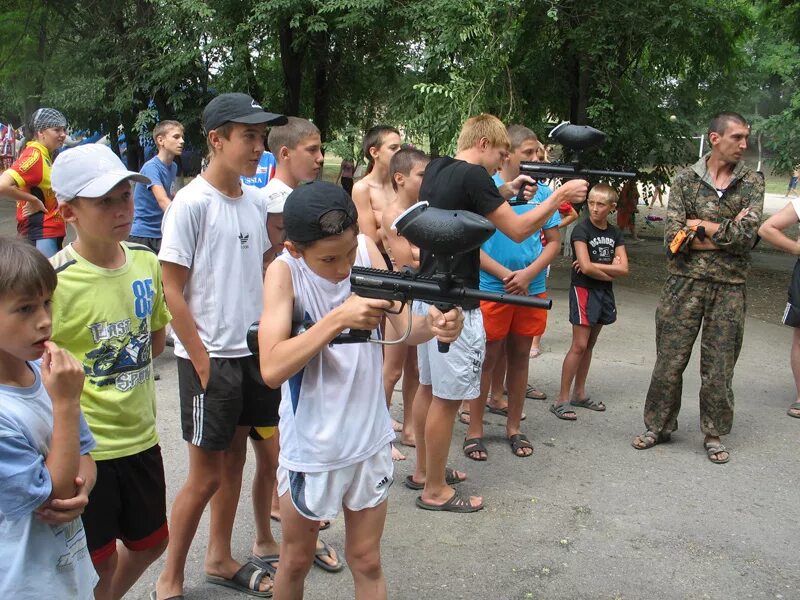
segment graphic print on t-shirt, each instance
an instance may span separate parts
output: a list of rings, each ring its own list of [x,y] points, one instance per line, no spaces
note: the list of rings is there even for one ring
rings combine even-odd
[[[119,390],[125,392],[149,380],[151,372],[152,341],[147,319],[152,312],[153,280],[149,279],[133,281],[131,287],[135,300],[134,306],[136,315],[139,319],[137,325],[129,318],[114,322],[97,322],[88,326],[95,344],[100,344],[85,355],[84,370],[91,383],[99,387],[113,385]]]
[[[593,237],[588,240],[588,244],[590,249],[591,262],[594,262],[604,264],[611,264],[613,261],[616,243],[613,238],[605,236],[599,236],[597,237]]]

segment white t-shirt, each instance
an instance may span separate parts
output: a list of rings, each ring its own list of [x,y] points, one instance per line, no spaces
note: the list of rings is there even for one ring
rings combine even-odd
[[[382,449],[395,438],[385,400],[382,378],[382,354],[380,345],[369,343],[327,345],[309,361],[303,369],[282,385],[282,399],[280,407],[280,465],[289,470],[299,472],[322,472],[343,468],[363,461]],[[286,252],[276,258],[286,263],[291,270],[294,295],[295,320],[309,319],[316,322],[344,302],[351,294],[349,278],[337,283],[332,283],[313,272],[302,259],[296,259]],[[371,266],[364,236],[359,234],[356,266]]]
[[[0,385],[0,521],[0,596],[23,600],[39,600],[43,598],[93,600],[93,590],[98,580],[89,555],[84,528],[80,516],[67,524],[49,525],[34,516],[33,511],[47,501],[52,491],[52,481],[45,463],[53,433],[53,417],[52,404],[41,380],[39,361],[28,364],[35,375],[34,384],[26,389]],[[80,420],[80,453],[87,454],[94,446],[94,441],[82,414]]]
[[[273,177],[262,190],[261,193],[267,204],[267,209],[269,213],[282,213],[286,199],[293,189],[276,177]]]
[[[800,219],[800,198],[794,198],[790,201],[795,211],[799,221]]]
[[[246,340],[247,329],[261,314],[263,283],[263,255],[270,247],[266,230],[267,210],[258,190],[249,186],[242,186],[242,195],[235,198],[222,194],[199,175],[178,192],[165,214],[162,230],[163,234],[159,260],[180,265],[190,269],[184,295],[202,341],[211,357],[231,358],[249,356]],[[189,358],[183,344],[176,338],[174,351],[178,357]]]

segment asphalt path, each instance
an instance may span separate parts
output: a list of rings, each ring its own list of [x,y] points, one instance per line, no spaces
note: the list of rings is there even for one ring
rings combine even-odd
[[[702,447],[698,408],[699,366],[697,354],[686,370],[680,428],[670,443],[639,452],[630,447],[632,438],[643,431],[642,408],[655,356],[653,313],[657,296],[617,285],[619,321],[601,332],[589,378],[589,393],[609,406],[604,414],[580,409],[576,423],[556,420],[543,401],[527,400],[524,428],[536,448],[532,458],[515,458],[504,439],[502,418],[487,415],[488,462],[478,463],[465,458],[460,448],[466,426],[456,424],[449,464],[469,473],[463,490],[483,497],[487,508],[472,515],[423,512],[413,505],[416,494],[399,483],[413,470],[414,452],[404,447],[409,460],[397,464],[381,550],[391,599],[505,599],[800,598],[797,494],[800,466],[795,459],[799,421],[784,414],[795,393],[788,363],[791,329],[749,318],[734,382],[737,406],[732,434],[723,439],[733,455],[726,466],[709,463]],[[162,379],[157,383],[158,423],[166,470],[169,503],[186,477],[187,445],[181,440],[176,369],[170,348],[155,362]],[[570,341],[566,296],[568,272],[556,268],[549,283],[554,303],[540,358],[531,361],[530,381],[553,397],[557,391],[561,363]],[[188,558],[185,590],[187,599],[240,598],[244,596],[203,582],[203,561],[209,525],[205,514]],[[306,598],[335,600],[354,598],[350,573],[328,574],[314,567],[306,583]],[[233,538],[234,557],[245,560],[252,545],[253,515],[249,486],[254,471],[250,455]],[[151,567],[126,597],[148,598],[162,561]],[[0,232],[10,236],[14,232],[13,203],[1,203]],[[344,525],[341,518],[322,537],[343,549]],[[392,412],[402,415],[397,393]]]

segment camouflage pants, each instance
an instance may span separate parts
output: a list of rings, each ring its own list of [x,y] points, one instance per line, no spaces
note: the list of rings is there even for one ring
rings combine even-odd
[[[742,345],[745,314],[746,289],[744,285],[721,284],[672,275],[666,281],[656,313],[656,335],[657,357],[645,403],[644,414],[645,427],[657,434],[668,434],[678,429],[677,418],[681,403],[683,373],[690,359],[692,348],[702,325],[700,369],[701,373],[700,406],[701,428],[705,435],[718,436],[728,434],[732,426],[734,407],[732,384],[734,369]]]

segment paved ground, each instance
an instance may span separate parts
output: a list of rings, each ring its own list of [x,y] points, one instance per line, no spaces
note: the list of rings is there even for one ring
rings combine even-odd
[[[800,598],[798,521],[796,503],[800,467],[795,460],[799,422],[784,415],[794,393],[788,363],[790,329],[749,318],[735,382],[737,409],[733,433],[724,440],[733,452],[729,465],[711,465],[701,447],[697,401],[699,381],[697,358],[687,368],[681,428],[670,444],[638,452],[630,447],[631,438],[642,431],[641,412],[654,358],[654,311],[657,295],[621,285],[616,288],[620,319],[600,336],[590,377],[591,394],[610,406],[606,413],[581,412],[575,424],[556,420],[541,401],[527,401],[525,428],[537,448],[531,459],[514,458],[504,440],[500,417],[487,418],[489,462],[477,463],[466,459],[459,448],[466,427],[457,423],[450,464],[469,472],[465,491],[485,496],[486,510],[470,515],[428,513],[414,507],[414,493],[397,484],[393,487],[383,544],[383,559],[391,597],[399,600],[488,598],[499,599]],[[184,479],[187,465],[185,445],[180,438],[176,374],[170,350],[157,360],[159,421],[170,499]],[[541,357],[531,362],[531,381],[552,395],[556,392],[561,363],[569,342],[566,295],[568,274],[564,266],[554,269],[551,286],[554,303]],[[186,584],[187,599],[243,597],[203,583],[202,564],[208,525],[204,518],[189,557]],[[314,568],[307,582],[307,598],[345,599],[354,597],[349,572],[331,575]],[[245,558],[250,550],[253,523],[249,489],[244,489],[234,537],[235,556]],[[145,599],[157,576],[157,566],[150,569],[127,597]],[[0,205],[0,231],[9,235],[14,229],[9,205]],[[343,522],[338,520],[323,538],[342,548]],[[397,482],[412,471],[413,453],[408,461],[397,464]],[[634,270],[638,252],[647,252],[648,243],[630,249]],[[247,466],[246,480],[252,477],[252,463]],[[785,260],[774,267],[783,271]]]

